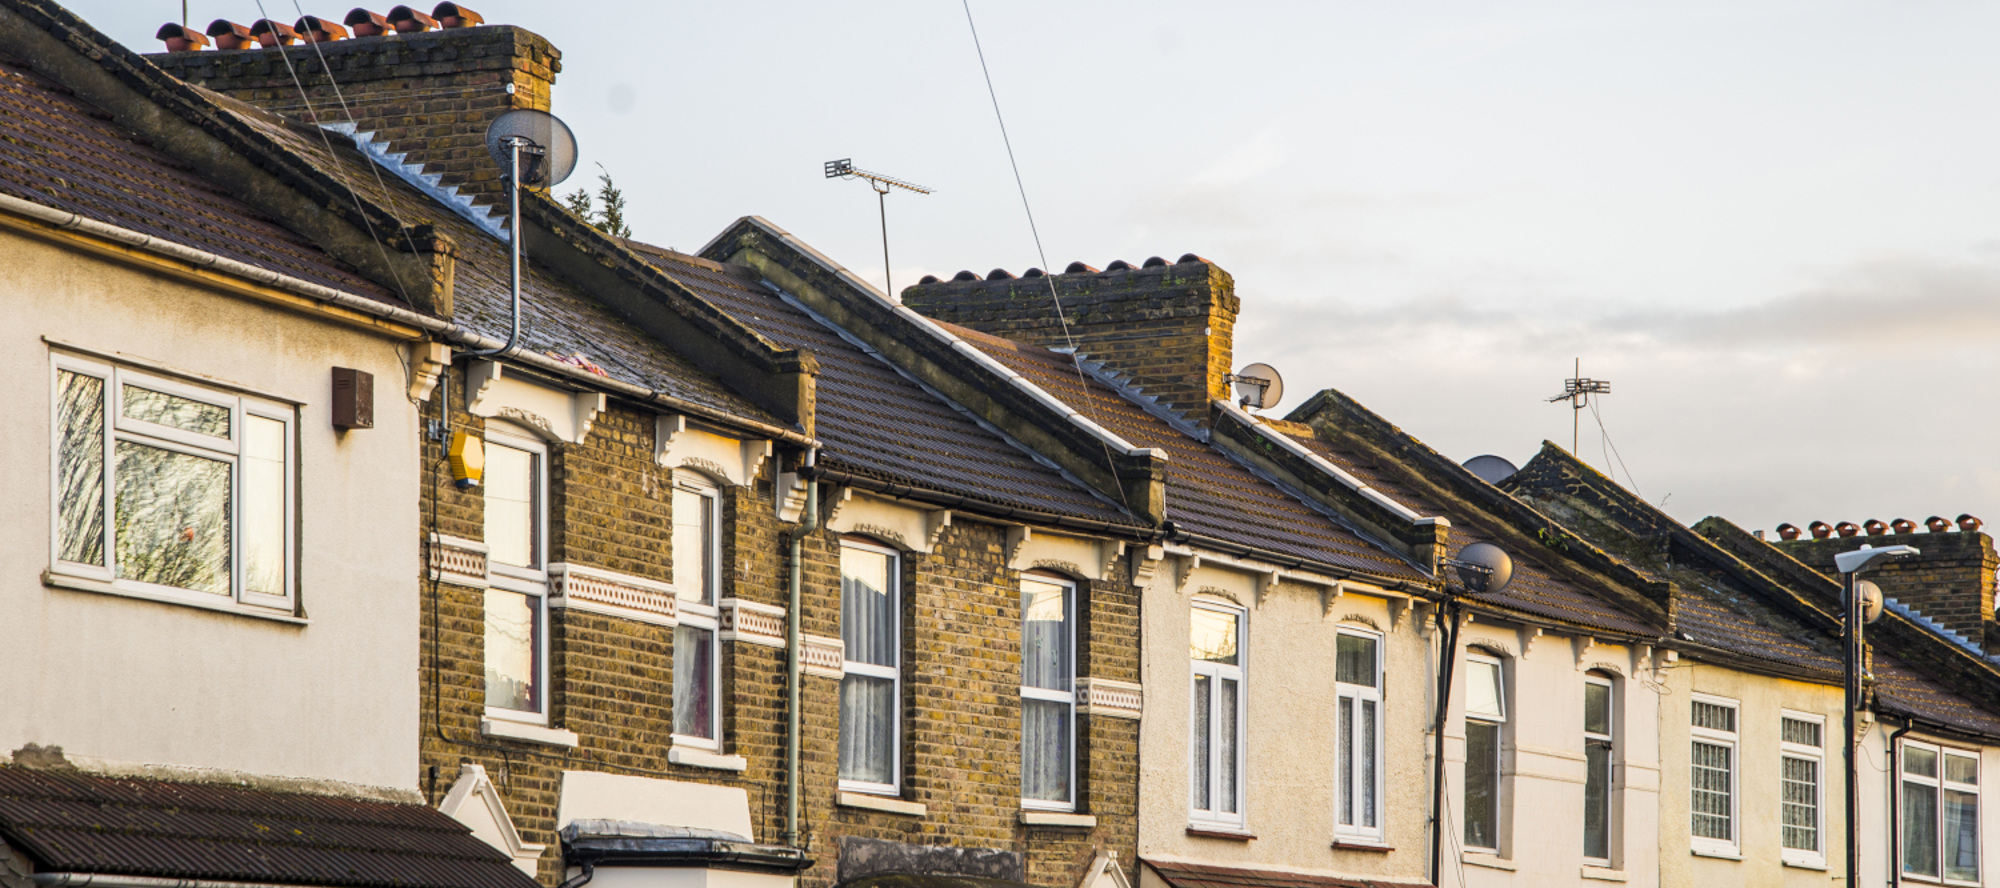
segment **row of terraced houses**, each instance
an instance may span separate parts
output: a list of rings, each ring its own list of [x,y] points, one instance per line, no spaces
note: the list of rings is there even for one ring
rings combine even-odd
[[[1852,847],[1864,885],[1994,885],[2000,841],[1983,789],[2000,760],[2000,683],[1992,543],[1973,518],[1763,537],[1716,517],[1687,527],[1552,444],[1523,466],[1470,471],[1336,390],[1315,394],[1281,420],[1234,398],[1232,332],[1243,303],[1227,271],[1196,255],[973,275],[883,293],[770,220],[746,215],[691,254],[609,236],[532,189],[514,220],[482,138],[499,113],[547,106],[563,56],[543,38],[455,7],[161,33],[172,51],[141,55],[47,0],[0,0],[0,357],[10,531],[0,541],[0,886],[7,888],[584,888],[1327,888],[1387,885],[1839,885]],[[1839,552],[1895,543],[1922,550],[1871,573],[1889,599],[1865,635],[1854,824],[1847,823]],[[1464,568],[1459,553],[1481,542],[1509,556],[1511,578]],[[525,251],[516,342],[507,268],[511,238]]]

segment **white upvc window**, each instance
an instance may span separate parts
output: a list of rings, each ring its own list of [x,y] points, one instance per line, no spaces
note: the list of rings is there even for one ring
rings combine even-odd
[[[1465,656],[1466,703],[1465,708],[1466,759],[1464,780],[1465,844],[1466,849],[1498,853],[1499,848],[1500,805],[1504,724],[1507,720],[1505,673],[1502,661],[1497,657],[1469,652]]]
[[[1738,702],[1724,698],[1696,694],[1691,696],[1691,744],[1690,777],[1691,843],[1696,850],[1729,855],[1740,854],[1737,781],[1738,765]]]
[[[1592,672],[1585,675],[1584,696],[1583,741],[1585,756],[1583,854],[1586,864],[1610,868],[1612,855],[1612,827],[1614,803],[1615,721],[1616,699],[1614,682],[1610,676],[1599,672]]]
[[[108,584],[113,591],[210,607],[246,605],[267,611],[295,611],[295,410],[292,406],[65,355],[56,355],[51,380],[53,413],[51,573]]]
[[[486,591],[484,617],[486,712],[487,718],[542,725],[548,724],[548,617],[547,598],[548,450],[543,443],[525,434],[517,434],[489,420],[486,436],[486,463],[483,489],[484,541],[488,548],[489,586]]]
[[[1022,631],[1021,734],[1022,802],[1024,808],[1075,811],[1075,696],[1076,584],[1051,574],[1024,574],[1021,583]]]
[[[678,621],[674,634],[673,665],[673,744],[719,751],[721,747],[719,692],[720,683],[719,612],[721,549],[721,516],[719,491],[715,484],[687,470],[674,472],[671,542]]]
[[[1245,680],[1245,615],[1242,609],[1216,602],[1198,601],[1191,608],[1190,658],[1191,662],[1191,785],[1190,814],[1192,821],[1241,828],[1245,822],[1245,715],[1247,706]]]
[[[845,539],[841,544],[842,634],[846,656],[840,699],[839,787],[844,790],[892,795],[900,792],[902,608],[899,554],[891,548]]]
[[[1978,884],[1980,877],[1979,854],[1979,806],[1980,764],[1977,752],[1905,739],[1900,750],[1901,809],[1899,815],[1904,877],[1948,884]]]
[[[1781,856],[1785,861],[1823,867],[1826,860],[1824,832],[1825,721],[1823,716],[1784,710],[1781,714],[1780,750],[1781,812]]]
[[[1335,682],[1337,698],[1336,718],[1336,835],[1379,841],[1383,839],[1383,745],[1385,730],[1382,706],[1382,639],[1379,633],[1359,628],[1341,627],[1336,635]]]

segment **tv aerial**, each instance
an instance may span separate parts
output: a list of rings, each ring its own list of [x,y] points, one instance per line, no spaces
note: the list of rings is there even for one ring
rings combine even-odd
[[[1274,406],[1281,400],[1283,392],[1282,378],[1276,369],[1265,363],[1253,363],[1230,375],[1228,381],[1233,384],[1239,401],[1239,405],[1254,410],[1266,409]]]
[[[549,188],[564,181],[575,169],[578,147],[573,134],[563,122],[549,113],[530,109],[516,109],[502,114],[490,123],[484,139],[490,156],[507,172],[506,184],[509,202],[509,226],[511,310],[510,333],[506,343],[499,348],[468,353],[468,357],[487,357],[514,350],[519,340],[521,287],[520,278],[521,257],[520,192],[522,188]]]
[[[1575,376],[1565,380],[1565,387],[1562,393],[1546,399],[1549,404],[1568,400],[1573,408],[1573,439],[1571,455],[1577,454],[1579,442],[1580,411],[1588,407],[1590,396],[1594,394],[1608,394],[1611,390],[1609,381],[1581,377],[1580,368],[1580,357],[1575,364]]]
[[[877,194],[881,221],[885,268],[885,295],[895,299],[891,278],[886,220],[886,196],[892,188],[900,188],[919,194],[931,194],[935,190],[897,178],[856,168],[850,159],[826,161],[823,166],[826,179],[861,179],[867,181]]]

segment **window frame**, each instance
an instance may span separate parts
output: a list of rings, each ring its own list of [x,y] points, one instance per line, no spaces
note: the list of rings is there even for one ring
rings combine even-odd
[[[710,710],[708,716],[710,738],[672,732],[671,744],[720,752],[724,742],[721,713],[722,705],[720,615],[722,543],[721,486],[701,474],[678,468],[673,472],[672,491],[692,493],[703,501],[705,564],[701,580],[706,601],[688,599],[680,596],[681,566],[674,565],[677,622],[675,644],[679,643],[678,626],[708,631],[710,652]],[[678,515],[670,515],[670,534],[679,530]],[[672,715],[677,723],[680,705],[677,698],[672,700]]]
[[[1975,863],[1978,872],[1971,881],[1946,877],[1947,867],[1945,856],[1946,829],[1944,811],[1945,792],[1965,792],[1974,795],[1975,817],[1983,816],[1983,798],[1979,783],[1967,784],[1949,780],[1948,759],[1957,758],[1973,761],[1976,781],[1984,781],[1981,750],[1952,746],[1934,741],[1906,738],[1899,741],[1895,762],[1895,776],[1899,783],[1899,803],[1892,813],[1904,860],[1895,861],[1899,878],[1926,883],[1956,886],[1978,886],[1983,876],[1983,836],[1976,833],[1975,850],[1979,853]],[[1906,785],[1912,782],[1932,787],[1935,791],[1932,823],[1935,830],[1933,846],[1938,864],[1938,874],[1930,875],[1910,872],[1905,867],[1910,844],[1903,840],[1903,808],[1907,804]],[[1904,766],[1905,751],[1913,747],[1933,752],[1936,756],[1937,776],[1931,777],[1908,773]]]
[[[1341,741],[1338,719],[1340,701],[1352,700],[1357,720],[1364,701],[1375,702],[1375,769],[1372,775],[1375,827],[1363,826],[1360,805],[1355,805],[1355,824],[1341,824],[1341,805],[1346,801],[1340,797],[1340,773],[1347,773],[1355,787],[1362,785],[1356,763],[1336,759],[1334,832],[1336,836],[1378,843],[1385,840],[1386,820],[1384,805],[1386,762],[1386,715],[1382,692],[1385,675],[1386,636],[1379,631],[1359,626],[1341,625],[1336,630],[1336,665],[1339,636],[1366,638],[1376,643],[1373,669],[1374,686],[1370,687],[1339,681],[1337,665],[1335,673],[1336,706],[1334,711],[1336,752]]]
[[[484,446],[497,445],[527,452],[532,456],[534,502],[530,510],[534,566],[510,565],[488,558],[488,583],[494,588],[526,595],[532,603],[538,632],[533,643],[537,686],[540,690],[536,711],[518,710],[486,705],[482,695],[483,712],[486,719],[543,726],[549,725],[553,691],[550,685],[550,643],[548,559],[550,448],[543,440],[489,418],[484,432]],[[485,487],[482,487],[482,540],[483,532]]]
[[[1826,811],[1826,790],[1827,778],[1825,745],[1828,735],[1825,715],[1780,709],[1779,754],[1779,787],[1780,815],[1778,819],[1781,858],[1784,862],[1813,866],[1824,866],[1827,860]],[[1817,848],[1812,850],[1789,847],[1785,843],[1784,831],[1786,827],[1784,814],[1786,781],[1784,766],[1787,759],[1810,761],[1815,767],[1814,803],[1815,812],[1814,834]],[[1784,724],[1787,720],[1812,724],[1817,727],[1821,744],[1816,747],[1791,742],[1785,739]]]
[[[1189,730],[1190,754],[1188,762],[1189,796],[1189,815],[1191,822],[1205,826],[1236,830],[1243,830],[1247,822],[1248,777],[1247,772],[1248,610],[1232,603],[1197,598],[1190,603],[1190,612],[1199,609],[1231,615],[1235,620],[1238,663],[1233,665],[1189,659],[1190,668],[1188,689],[1190,706]],[[1220,811],[1222,771],[1217,753],[1220,737],[1220,683],[1223,679],[1237,682],[1235,757],[1237,781],[1234,812]],[[1194,678],[1203,675],[1211,679],[1209,734],[1207,738],[1211,809],[1195,808],[1193,793],[1196,772],[1193,703]]]
[[[899,796],[901,792],[904,705],[902,671],[906,660],[904,616],[905,596],[902,574],[903,553],[895,548],[868,540],[844,537],[838,542],[839,549],[853,548],[883,554],[888,557],[887,579],[893,584],[891,612],[894,618],[893,636],[896,640],[894,647],[897,663],[893,666],[881,666],[846,659],[846,649],[843,645],[843,675],[852,674],[875,678],[885,678],[892,681],[892,701],[894,709],[891,719],[890,758],[892,782],[885,784],[854,780],[838,777],[839,761],[836,747],[836,773],[838,790],[875,795]],[[846,730],[843,722],[839,730]]]
[[[1466,697],[1466,708],[1462,716],[1462,734],[1468,734],[1472,723],[1491,725],[1495,731],[1493,775],[1495,806],[1493,829],[1494,844],[1490,846],[1474,845],[1461,827],[1462,846],[1467,852],[1499,855],[1503,844],[1502,827],[1505,820],[1505,806],[1501,803],[1505,781],[1504,769],[1507,725],[1511,716],[1507,701],[1509,685],[1505,657],[1468,647],[1463,654],[1465,663],[1483,662],[1494,666],[1496,699],[1500,709],[1499,716],[1473,715],[1469,709],[1470,702],[1469,687]],[[1462,797],[1461,804],[1469,816],[1469,772],[1461,778]],[[1466,669],[1464,673],[1466,682],[1471,681],[1472,670]],[[1469,748],[1465,757],[1468,772],[1470,765]]]
[[[1690,847],[1697,852],[1739,858],[1742,836],[1741,805],[1741,741],[1742,715],[1740,701],[1708,694],[1690,693],[1689,724],[1690,733],[1689,788]],[[1695,835],[1693,828],[1693,818],[1698,815],[1695,803],[1696,782],[1693,778],[1693,746],[1698,743],[1725,748],[1729,755],[1728,785],[1729,789],[1729,815],[1730,839],[1724,840]],[[1693,706],[1696,702],[1730,709],[1735,730],[1726,732],[1694,725]]]
[[[1047,572],[1031,572],[1022,574],[1021,580],[1060,586],[1065,589],[1064,602],[1068,648],[1065,652],[1071,689],[1066,692],[1028,686],[1024,681],[1020,687],[1023,702],[1022,771],[1025,776],[1025,701],[1029,699],[1066,704],[1068,708],[1067,726],[1070,734],[1067,757],[1069,798],[1065,801],[1030,799],[1022,792],[1021,804],[1024,809],[1071,812],[1077,809],[1076,779],[1078,752],[1076,712],[1076,647],[1079,625],[1080,584],[1070,578]],[[1022,615],[1024,637],[1026,616],[1025,611]]]
[[[299,549],[298,490],[301,459],[298,449],[298,405],[259,395],[181,380],[154,370],[135,369],[114,362],[50,352],[49,505],[49,573],[104,584],[110,591],[135,597],[256,615],[292,615],[297,613]],[[117,445],[121,440],[168,452],[225,462],[229,467],[229,590],[224,595],[117,576]],[[61,376],[65,372],[96,379],[100,382],[101,440],[101,564],[63,560],[61,530]],[[277,595],[249,591],[246,574],[248,562],[244,526],[246,483],[243,443],[247,416],[278,422],[283,427],[283,564],[280,572],[284,591]],[[230,414],[230,437],[217,438],[124,416],[124,390],[127,384],[227,409]]]
[[[1619,795],[1616,782],[1618,745],[1617,736],[1621,721],[1618,716],[1619,693],[1617,681],[1610,675],[1594,671],[1585,673],[1585,716],[1582,734],[1586,749],[1584,762],[1586,770],[1586,787],[1589,777],[1588,745],[1594,742],[1601,743],[1606,750],[1604,769],[1605,795],[1604,826],[1606,856],[1594,857],[1584,854],[1583,861],[1587,865],[1609,868],[1618,852],[1618,842],[1614,825],[1617,821]],[[1592,686],[1602,687],[1606,690],[1607,730],[1603,732],[1592,732],[1588,726],[1588,689]],[[1586,795],[1585,834],[1588,835],[1588,800]]]

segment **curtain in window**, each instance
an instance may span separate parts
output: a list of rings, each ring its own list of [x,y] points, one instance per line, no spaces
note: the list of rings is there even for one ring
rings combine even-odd
[[[675,629],[673,675],[674,697],[674,734],[715,740],[714,696],[715,656],[714,631],[683,624]]]
[[[1217,766],[1220,778],[1219,795],[1219,810],[1226,813],[1238,813],[1239,785],[1238,749],[1239,739],[1239,703],[1240,681],[1221,677],[1218,682],[1219,698],[1217,702],[1218,735]]]
[[[1023,798],[1055,802],[1071,801],[1071,707],[1066,703],[1024,698],[1023,704]]]
[[[842,633],[850,668],[841,685],[840,779],[879,784],[895,783],[897,701],[895,671],[899,666],[900,649],[893,555],[849,546],[842,551]]]
[[[1339,824],[1346,825],[1355,825],[1355,754],[1354,731],[1356,698],[1344,696],[1338,700],[1339,806]]]
[[[1360,812],[1361,826],[1371,828],[1376,827],[1378,806],[1376,797],[1378,765],[1377,758],[1377,700],[1361,699],[1359,703],[1361,711],[1361,720],[1355,742],[1359,749],[1360,784],[1359,788],[1361,797]]]
[[[1977,794],[1947,789],[1943,794],[1944,878],[1975,882],[1978,878],[1978,827]]]
[[[1022,647],[1024,686],[1067,692],[1072,684],[1071,653],[1073,649],[1069,616],[1069,586],[1023,580],[1021,599],[1023,616]]]
[[[842,555],[842,630],[846,660],[881,666],[895,666],[898,661],[899,648],[896,630],[898,624],[895,597],[889,572],[893,558],[885,553],[849,548]]]
[[[529,568],[541,568],[536,547],[536,454],[489,441],[486,458],[484,505],[484,541],[489,548],[489,559],[497,563]]]
[[[1038,691],[1071,692],[1073,683],[1072,587],[1025,578],[1022,582],[1022,687]],[[1058,803],[1071,802],[1073,726],[1070,699],[1047,699],[1024,692],[1022,703],[1022,740],[1023,798]]]
[[[1465,810],[1466,845],[1472,847],[1497,849],[1497,804],[1499,767],[1500,725],[1488,722],[1468,721],[1466,725]]]
[[[1698,742],[1692,744],[1691,776],[1693,785],[1693,836],[1728,841],[1733,841],[1731,767],[1732,747]]]
[[[1934,786],[1905,780],[1902,797],[1904,872],[1915,875],[1936,876],[1939,870],[1937,809],[1938,805],[1938,789]],[[1909,755],[1906,751],[1906,769]]]
[[[532,712],[540,712],[539,689],[538,638],[540,633],[538,601],[532,596],[490,587],[485,593],[485,667],[486,705],[496,708]]]
[[[1196,674],[1193,678],[1192,723],[1193,741],[1192,808],[1201,811],[1212,810],[1212,743],[1213,681],[1210,676]]]
[[[894,680],[851,674],[842,679],[841,703],[840,779],[882,784],[894,784]]]
[[[1785,756],[1781,761],[1782,795],[1782,818],[1781,845],[1786,848],[1816,852],[1820,850],[1818,840],[1818,809],[1819,761]]]

